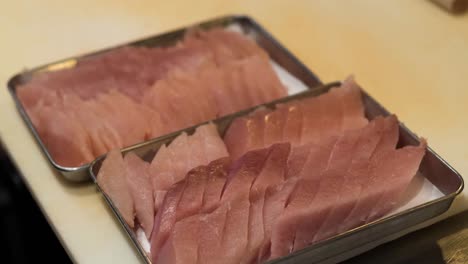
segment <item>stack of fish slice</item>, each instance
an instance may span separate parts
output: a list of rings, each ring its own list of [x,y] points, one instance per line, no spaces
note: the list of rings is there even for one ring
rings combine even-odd
[[[317,97],[295,101],[276,106],[275,110],[261,109],[233,121],[224,135],[224,144],[212,125],[203,126],[192,136],[182,135],[174,140],[171,144],[160,149],[151,163],[139,162],[127,167],[127,176],[118,176],[117,171],[125,171],[120,152],[114,152],[106,158],[97,177],[99,185],[112,200],[129,225],[136,228],[141,225],[151,242],[150,252],[153,263],[220,263],[259,263],[291,253],[307,246],[386,215],[400,205],[402,196],[418,169],[426,149],[426,142],[422,139],[420,145],[397,148],[399,133],[398,119],[394,116],[378,117],[369,122],[365,117],[359,87],[350,77],[342,86]],[[144,197],[159,196],[153,204],[141,202],[114,186],[132,186],[128,182],[136,181],[137,175],[148,175],[149,180],[142,184],[153,189]],[[139,209],[146,213],[145,220],[139,215],[137,203],[146,204]],[[197,141],[202,138],[204,143],[200,145],[182,142]],[[123,160],[137,158],[130,152]],[[154,219],[153,223],[149,220],[152,212]],[[130,171],[148,171],[135,174]],[[186,146],[199,146],[189,150]],[[135,214],[138,224],[134,224]]]

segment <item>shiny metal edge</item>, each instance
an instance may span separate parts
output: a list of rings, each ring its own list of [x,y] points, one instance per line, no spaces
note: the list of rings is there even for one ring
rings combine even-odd
[[[444,196],[417,206],[408,209],[399,213],[382,218],[355,228],[334,236],[301,250],[280,258],[269,261],[268,264],[305,263],[335,263],[346,259],[343,255],[354,249],[408,228],[437,216],[448,210],[454,199],[464,189],[464,181],[460,174],[444,160],[428,146],[426,155],[421,164],[420,171],[426,163],[426,157],[435,158],[439,166],[450,173],[444,176],[445,182],[437,183],[428,178],[439,190],[445,190]],[[340,84],[337,82],[326,85],[266,104],[254,107],[213,121],[222,136],[231,122],[237,117],[246,115],[261,107],[271,108],[277,104],[319,95]],[[121,150],[123,154],[133,151],[141,157],[152,156],[163,145],[169,143],[183,132],[192,134],[197,127],[210,122],[206,122],[192,127],[169,134],[162,137],[127,148]],[[107,155],[103,155],[92,162],[89,171],[98,188],[117,216],[139,252],[143,255],[145,262],[151,264],[150,260],[139,243],[132,229],[127,225],[109,197],[102,191],[97,181],[97,177],[101,164]],[[372,118],[378,115],[388,116],[389,112],[361,88],[367,118]],[[419,137],[400,122],[400,138],[406,138],[405,144],[419,144]],[[456,182],[447,189],[442,185],[450,181]],[[427,178],[427,173],[422,175]]]
[[[311,71],[296,57],[265,29],[252,18],[244,15],[229,15],[204,21],[185,27],[158,34],[154,36],[118,45],[87,54],[71,57],[51,63],[36,67],[30,70],[19,73],[9,79],[7,86],[24,121],[32,133],[36,141],[52,166],[64,176],[68,180],[78,182],[89,180],[88,169],[91,163],[84,164],[78,167],[72,167],[62,166],[53,159],[39,135],[16,93],[17,86],[25,83],[30,80],[33,75],[46,71],[52,71],[74,67],[81,60],[91,57],[119,48],[126,46],[147,46],[151,47],[171,45],[182,38],[187,30],[194,27],[207,28],[239,24],[246,33],[251,33],[255,34],[255,39],[260,46],[265,49],[272,59],[311,88],[322,84],[319,78]]]

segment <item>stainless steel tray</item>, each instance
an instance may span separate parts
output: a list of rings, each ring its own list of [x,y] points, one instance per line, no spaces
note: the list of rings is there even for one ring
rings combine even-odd
[[[151,47],[168,46],[173,44],[182,38],[188,29],[197,26],[202,28],[223,27],[234,25],[238,25],[244,33],[250,36],[269,54],[270,58],[285,69],[310,88],[322,84],[318,78],[270,34],[254,20],[246,16],[227,16],[206,21],[180,29],[132,42],[80,56],[77,56],[62,60],[32,69],[18,74],[12,77],[8,82],[8,88],[24,121],[25,121],[43,152],[46,156],[52,166],[58,171],[67,179],[73,181],[84,181],[89,179],[88,171],[89,163],[78,167],[65,167],[55,162],[42,141],[31,120],[25,110],[16,93],[17,87],[29,81],[33,75],[43,72],[75,67],[80,60],[106,52],[124,46],[146,46]]]
[[[432,218],[448,210],[453,200],[463,189],[463,179],[457,172],[429,147],[420,167],[419,172],[443,193],[442,197],[417,206],[348,231],[289,255],[269,262],[270,263],[318,263],[327,262],[332,263],[346,259],[350,251],[364,246]],[[237,117],[245,115],[260,107],[272,107],[278,103],[319,95],[338,85],[338,83],[332,83],[285,98],[230,115],[214,121],[221,135],[223,135],[230,123]],[[149,162],[160,147],[170,142],[183,132],[192,134],[199,125],[167,135],[151,141],[123,149],[121,153],[133,152]],[[91,163],[90,173],[98,188],[127,232],[136,247],[147,263],[151,262],[138,241],[134,232],[125,222],[111,200],[100,188],[96,178],[105,156],[103,156]],[[362,96],[365,107],[366,116],[371,119],[379,115],[388,116],[389,112],[362,90]],[[400,134],[399,145],[418,145],[419,138],[404,125],[400,123]]]

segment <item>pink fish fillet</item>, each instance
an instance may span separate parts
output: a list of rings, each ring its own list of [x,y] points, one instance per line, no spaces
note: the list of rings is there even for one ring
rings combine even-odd
[[[361,133],[361,130],[352,130],[342,135],[336,143],[330,155],[327,167],[323,173],[321,173],[317,192],[307,211],[306,217],[300,219],[296,232],[294,243],[294,251],[300,250],[314,241],[316,233],[320,228],[338,199],[342,188],[344,176],[350,165],[356,148],[355,146]]]
[[[339,226],[342,222],[349,214],[358,200],[358,196],[363,185],[367,180],[366,173],[369,160],[377,145],[383,132],[384,120],[382,117],[378,117],[364,128],[358,140],[350,166],[345,174],[344,181],[338,200],[314,239],[315,241],[319,241],[335,235]]]
[[[376,192],[375,191],[374,187],[380,185],[379,178],[379,169],[385,162],[389,154],[390,153],[395,150],[398,139],[399,132],[397,116],[391,116],[384,119],[384,129],[379,141],[374,151],[371,156],[367,167],[358,172],[357,177],[363,177],[367,180],[361,180],[365,183],[361,186],[357,201],[349,214],[342,222],[338,229],[338,233],[348,230],[364,223],[371,210],[375,204],[376,200],[380,197],[380,193]]]
[[[247,250],[242,259],[241,263],[250,263],[256,259],[264,239],[263,216],[263,212],[265,193],[267,189],[280,185],[284,182],[285,178],[286,164],[290,149],[290,143],[281,143],[273,145],[269,148],[269,153],[262,170],[255,179],[250,189],[250,211]]]
[[[175,184],[170,188],[166,194],[163,202],[161,206],[157,212],[155,217],[153,229],[151,237],[151,255],[154,262],[158,259],[158,255],[160,252],[162,246],[163,246],[170,235],[173,227],[175,223],[176,217],[177,208],[181,197],[185,188],[185,183],[186,182],[182,181]]]
[[[357,83],[355,82],[354,77],[350,76],[343,82],[341,88],[338,89],[337,94],[340,95],[344,114],[343,127],[344,130],[360,128],[367,124],[368,122],[364,115],[364,107],[362,101],[360,89]]]
[[[134,228],[134,215],[135,211],[134,202],[127,183],[127,180],[125,164],[120,151],[116,149],[109,152],[106,158],[103,162],[99,171],[97,178],[98,183],[100,187],[110,198],[125,220],[130,227]]]
[[[230,164],[230,158],[222,158],[217,160],[212,161],[208,166],[208,176],[203,198],[202,212],[206,212],[208,213],[214,210],[219,207],[222,192],[227,179],[228,168]]]
[[[198,255],[198,246],[199,234],[201,234],[199,217],[198,215],[194,215],[178,222],[175,224],[174,228],[155,259],[153,255],[153,263],[170,264],[184,264],[197,263]]]
[[[280,104],[275,107],[278,109],[287,108],[287,114],[285,124],[283,130],[283,136],[282,141],[286,142],[287,141],[291,142],[294,146],[299,145],[301,140],[302,124],[302,119],[303,119],[301,107],[298,104],[293,103],[289,104]]]
[[[422,139],[419,146],[409,146],[396,150],[392,154],[387,160],[388,166],[394,173],[387,178],[382,179],[381,188],[383,193],[375,204],[375,205],[367,219],[367,222],[377,219],[394,209],[402,195],[415,175],[424,156],[427,145],[425,139]]]
[[[143,228],[147,237],[150,238],[153,227],[154,215],[154,198],[153,189],[148,171],[149,164],[141,159],[131,151],[124,158],[126,170],[128,188],[133,199],[136,213],[136,217]]]

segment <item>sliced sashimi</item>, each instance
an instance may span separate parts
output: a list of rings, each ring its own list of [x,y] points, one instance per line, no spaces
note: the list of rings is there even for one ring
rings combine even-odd
[[[395,116],[390,116],[384,120],[384,129],[375,149],[370,158],[367,168],[358,172],[359,177],[363,177],[367,178],[364,185],[360,189],[358,201],[355,204],[349,215],[343,221],[338,230],[339,233],[364,223],[369,213],[373,207],[380,194],[376,192],[372,189],[374,185],[379,185],[378,180],[379,179],[378,175],[380,174],[379,169],[384,165],[388,155],[395,150],[398,139],[399,128],[398,127],[398,121]],[[390,173],[393,171],[388,171],[384,173]]]
[[[219,263],[222,252],[222,241],[225,223],[227,215],[228,208],[227,204],[219,207],[211,213],[206,214],[202,214],[199,216],[200,226],[200,230],[203,231],[199,233],[198,248],[198,264],[215,264]]]
[[[343,112],[345,113],[343,121],[343,127],[345,130],[350,129],[356,129],[362,127],[367,124],[367,120],[364,116],[364,107],[361,101],[362,100],[361,95],[360,89],[357,83],[355,82],[354,77],[350,76],[344,81],[341,86],[341,90],[336,93],[341,96],[341,100],[343,108]]]
[[[335,205],[317,234],[314,240],[319,241],[332,236],[337,233],[337,229],[342,222],[349,214],[358,200],[358,196],[362,187],[367,181],[367,177],[366,173],[370,158],[376,147],[382,135],[384,127],[384,120],[382,117],[378,117],[364,128],[358,140],[350,166],[347,170],[339,197]]]
[[[301,140],[302,126],[302,111],[300,106],[296,104],[280,104],[276,106],[277,109],[281,109],[283,108],[287,109],[287,114],[285,124],[283,128],[283,136],[282,141],[285,142],[290,141],[294,146],[299,145]]]
[[[79,122],[73,122],[68,112],[62,111],[57,111],[50,107],[44,107],[43,111],[39,112],[37,117],[40,121],[41,125],[36,128],[38,133],[51,156],[59,165],[71,167],[87,163],[93,160],[94,156],[92,149],[91,140],[83,124]]]
[[[198,255],[198,242],[200,231],[200,223],[198,215],[190,217],[176,223],[169,237],[165,242],[159,253],[158,251],[157,258],[152,256],[154,263],[175,264],[184,264],[197,263]]]
[[[285,179],[286,164],[290,150],[290,143],[274,144],[269,148],[269,152],[264,164],[262,170],[255,179],[250,189],[250,193],[249,197],[250,203],[248,241],[246,252],[243,257],[241,263],[250,263],[256,259],[265,236],[264,232],[263,215],[263,210],[266,190],[282,184]]]
[[[208,171],[206,166],[200,166],[189,171],[184,180],[186,186],[185,187],[182,195],[176,209],[176,221],[180,221],[180,220],[197,213],[201,211],[203,201],[203,197],[207,180],[208,175]]]
[[[131,152],[125,155],[124,159],[126,170],[128,188],[133,199],[136,213],[136,217],[143,228],[147,238],[150,238],[153,227],[154,215],[154,195],[150,177],[148,171],[149,164],[141,159],[134,153]]]
[[[273,224],[282,213],[284,209],[287,205],[287,203],[291,194],[294,190],[299,179],[298,177],[288,179],[283,185],[269,187],[265,192],[264,203],[263,212],[262,210],[263,218],[264,239],[260,249],[259,248],[258,261],[263,262],[270,258],[271,254],[271,239]]]
[[[110,198],[128,225],[133,228],[134,226],[134,213],[135,211],[134,202],[127,183],[127,180],[125,164],[120,151],[116,149],[109,152],[106,158],[103,162],[97,176],[97,181],[100,187]]]
[[[396,205],[402,195],[417,172],[420,164],[424,156],[427,145],[425,139],[422,139],[419,146],[407,146],[393,152],[386,161],[388,169],[390,167],[393,172],[392,177],[388,177],[381,180],[380,188],[383,192],[378,201],[376,201],[374,207],[367,218],[367,222],[373,221],[391,211]]]
[[[283,138],[284,127],[286,126],[288,111],[288,109],[282,108],[277,108],[276,110],[269,113],[265,115],[264,120],[264,147],[268,147],[272,144],[281,142],[285,142]],[[290,141],[285,141],[288,142]]]
[[[330,155],[327,167],[320,177],[321,177],[318,189],[313,201],[315,206],[309,210],[306,222],[300,222],[297,229],[294,244],[294,251],[300,250],[316,240],[315,236],[329,214],[334,205],[335,206],[342,188],[344,178],[348,169],[351,164],[356,148],[356,144],[358,141],[361,134],[362,130],[353,130],[345,133],[338,139]]]
[[[227,179],[227,175],[231,160],[228,158],[222,158],[217,160],[212,161],[208,166],[208,176],[203,198],[202,213],[210,212],[218,208],[223,190]]]
[[[156,214],[154,222],[153,229],[151,237],[151,252],[153,261],[157,259],[159,252],[169,236],[175,223],[176,219],[177,206],[178,206],[181,197],[185,188],[185,183],[186,182],[182,181],[175,184],[168,190],[166,194],[163,202]]]

